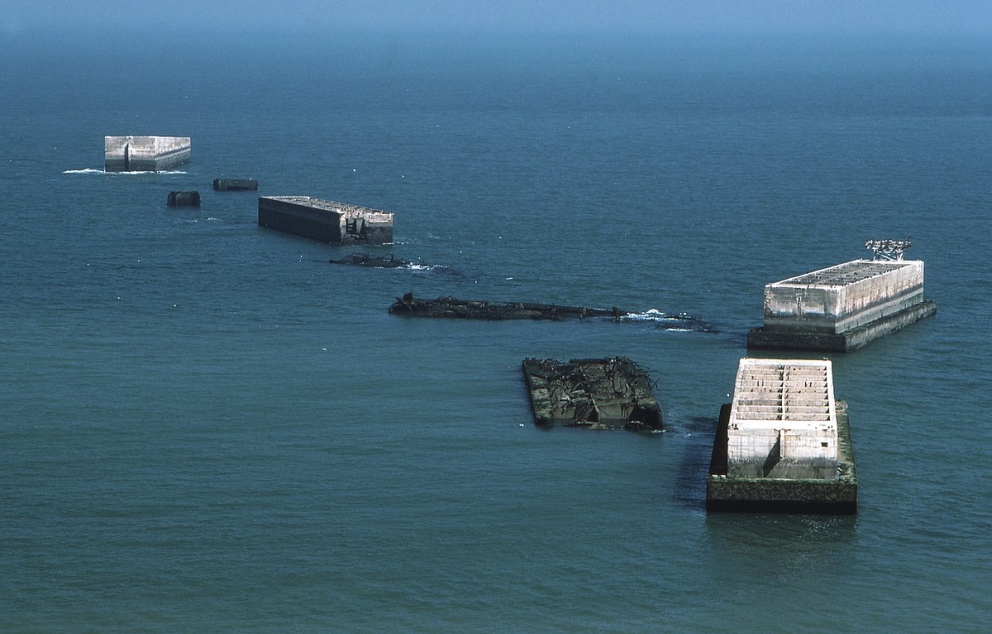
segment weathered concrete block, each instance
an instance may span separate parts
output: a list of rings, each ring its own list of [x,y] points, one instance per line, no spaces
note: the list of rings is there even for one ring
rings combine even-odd
[[[189,162],[191,157],[191,137],[145,136],[105,136],[105,171],[110,172],[143,171],[162,171]]]
[[[848,351],[856,349],[875,339],[935,313],[936,304],[923,298],[924,265],[922,261],[890,261],[856,260],[766,285],[764,303],[764,325],[748,334],[748,348],[785,348],[830,351]]]
[[[306,196],[274,196],[258,198],[258,225],[329,243],[350,243],[387,244],[393,242],[393,213],[353,205],[323,200]]]

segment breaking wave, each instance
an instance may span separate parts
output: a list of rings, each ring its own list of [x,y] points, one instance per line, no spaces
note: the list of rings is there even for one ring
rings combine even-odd
[[[625,315],[620,319],[630,321],[652,321],[665,318],[665,313],[652,309],[641,313],[633,313]]]
[[[134,171],[108,172],[104,169],[86,168],[80,169],[72,169],[64,170],[61,174],[95,174],[120,176],[143,175],[153,174],[164,175],[181,175],[188,173],[185,171],[173,171],[169,170],[157,171]]]
[[[719,332],[712,325],[698,318],[687,313],[668,314],[654,309],[639,313],[633,313],[622,316],[620,321],[649,322],[654,323],[660,328],[675,332],[709,332],[714,333]]]

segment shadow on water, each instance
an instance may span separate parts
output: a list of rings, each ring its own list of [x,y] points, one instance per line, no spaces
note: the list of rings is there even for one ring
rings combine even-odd
[[[709,469],[714,436],[717,425],[717,419],[708,417],[695,417],[689,419],[680,429],[685,433],[687,442],[676,474],[672,497],[677,504],[685,508],[698,511],[705,511],[706,479]]]

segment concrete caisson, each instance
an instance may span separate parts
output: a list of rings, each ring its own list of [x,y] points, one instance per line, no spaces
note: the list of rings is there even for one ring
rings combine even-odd
[[[193,191],[171,191],[167,198],[167,205],[171,207],[186,206],[194,206],[199,207],[201,203],[201,198],[199,192],[195,190]]]
[[[151,136],[105,136],[105,172],[162,171],[189,162],[191,157],[191,137]]]
[[[923,298],[924,266],[923,261],[901,261],[856,260],[766,285],[764,293],[764,325],[748,333],[748,348],[782,348],[845,352],[859,348],[876,339],[936,313],[936,303]]]
[[[739,363],[733,402],[723,407],[715,436],[710,470],[707,480],[707,509],[713,511],[770,511],[851,514],[857,510],[857,481],[847,408],[845,402],[834,400],[831,361],[756,359],[744,358]]]
[[[323,200],[306,196],[273,196],[258,198],[258,225],[329,243],[348,243],[387,244],[393,242],[393,213],[354,205]]]

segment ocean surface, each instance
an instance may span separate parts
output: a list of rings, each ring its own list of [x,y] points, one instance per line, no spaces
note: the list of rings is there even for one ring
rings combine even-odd
[[[383,36],[196,32],[61,38],[4,33],[0,58],[0,632],[369,632],[980,632],[992,622],[992,427],[991,419],[992,44],[935,40],[746,40]],[[747,330],[761,324],[764,284],[869,254],[868,238],[913,239],[906,257],[926,262],[926,295],[938,303],[937,315],[848,355],[832,355],[836,394],[848,403],[860,482],[856,517],[705,513],[704,482],[719,407],[729,399]],[[667,429],[652,435],[535,428],[519,364],[527,357],[566,359],[626,355],[650,370]],[[257,227],[256,193],[211,191],[218,177],[259,179],[259,195],[311,195],[395,212],[395,244],[367,249],[327,245]],[[524,301],[688,313],[719,332],[671,331],[653,322],[472,322],[406,319],[386,311],[406,291],[421,297]],[[167,173],[104,174],[103,136],[129,134],[190,135],[193,162]],[[368,269],[328,264],[357,250],[412,260],[412,269]],[[168,191],[194,189],[203,196],[200,208],[167,208]]]

